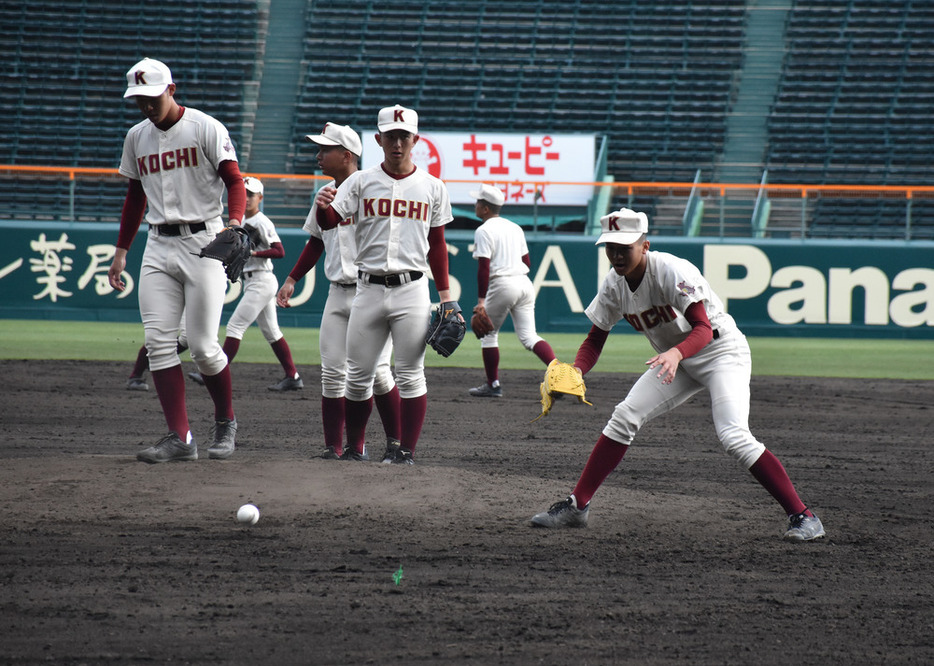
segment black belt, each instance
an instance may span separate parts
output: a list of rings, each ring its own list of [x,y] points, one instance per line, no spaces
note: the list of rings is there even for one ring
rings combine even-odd
[[[349,283],[335,282],[331,282],[331,284],[335,285],[335,286],[347,289],[354,288],[356,287],[356,282]]]
[[[206,230],[206,223],[195,223],[193,224],[170,224],[148,225],[152,229],[159,235],[176,237],[181,236],[183,227],[187,227],[191,234],[201,232]]]
[[[422,272],[414,271],[396,274],[382,275],[376,275],[365,273],[361,271],[357,275],[366,283],[383,285],[389,287],[397,286],[418,280],[423,276]]]
[[[719,330],[715,329],[713,329],[712,337],[715,340],[719,339],[720,335]]]

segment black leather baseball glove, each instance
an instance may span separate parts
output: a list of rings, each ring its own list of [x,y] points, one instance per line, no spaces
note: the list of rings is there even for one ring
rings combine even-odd
[[[461,308],[456,301],[443,302],[433,313],[426,336],[426,344],[432,347],[443,357],[448,357],[455,351],[463,339],[466,331],[466,325],[461,314]]]
[[[251,255],[252,245],[249,234],[242,226],[228,226],[221,230],[212,241],[202,248],[198,256],[215,259],[223,263],[228,279],[232,282],[236,282],[241,276],[244,265]]]

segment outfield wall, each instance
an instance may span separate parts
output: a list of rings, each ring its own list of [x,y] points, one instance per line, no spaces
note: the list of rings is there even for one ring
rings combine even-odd
[[[934,338],[934,241],[810,241],[653,237],[652,249],[671,252],[698,264],[747,336]],[[111,289],[106,279],[119,227],[111,223],[0,222],[5,241],[0,249],[0,317],[8,319],[139,321],[136,285],[146,234],[140,232],[128,256],[128,290],[121,295]],[[528,241],[534,269],[531,275],[537,290],[536,322],[540,331],[585,333],[591,325],[583,314],[609,267],[593,237],[528,233]],[[447,233],[452,289],[463,307],[468,310],[476,303],[476,263],[472,256],[473,232],[451,231]],[[293,308],[280,311],[280,326],[319,327],[328,287],[320,266],[297,285]],[[297,229],[281,229],[287,257],[274,263],[281,284],[299,255],[308,235]],[[225,314],[232,312],[240,292],[240,284],[229,285]],[[616,330],[624,331],[629,327],[622,323]]]

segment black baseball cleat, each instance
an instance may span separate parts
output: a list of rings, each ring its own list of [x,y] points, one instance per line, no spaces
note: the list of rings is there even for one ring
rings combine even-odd
[[[340,460],[349,461],[368,461],[369,457],[365,446],[362,454],[349,445],[340,456]]]
[[[391,464],[394,460],[395,456],[401,445],[399,441],[393,438],[387,438],[387,446],[381,461],[382,464]]]
[[[237,430],[237,423],[236,418],[229,420],[222,420],[216,421],[211,431],[212,443],[208,450],[209,458],[221,460],[229,458],[235,450],[235,438]]]
[[[408,449],[400,447],[401,448],[397,449],[391,463],[392,464],[415,465],[412,451]]]
[[[176,461],[190,461],[197,460],[198,456],[197,447],[193,440],[191,444],[184,443],[175,432],[170,432],[155,445],[137,453],[137,460],[152,464]]]
[[[193,371],[188,373],[188,377],[193,381],[198,384],[204,386],[204,381],[202,376],[198,371]]]
[[[341,459],[341,454],[333,447],[326,447],[324,451],[320,456],[320,458],[330,460],[337,460]]]

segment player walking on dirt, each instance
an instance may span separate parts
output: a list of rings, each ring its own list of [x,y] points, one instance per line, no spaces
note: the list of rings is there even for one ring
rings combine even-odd
[[[387,340],[391,338],[395,356],[395,373],[401,399],[401,446],[395,451],[388,448],[382,460],[398,464],[411,464],[427,411],[427,386],[424,373],[425,339],[430,316],[430,301],[427,273],[430,269],[442,303],[451,303],[444,225],[453,219],[448,192],[444,183],[416,166],[411,153],[418,140],[418,115],[414,110],[397,105],[379,110],[376,140],[384,152],[382,164],[353,174],[337,189],[324,186],[316,196],[317,220],[323,230],[331,229],[353,215],[357,252],[358,283],[348,325],[346,415],[348,441],[362,442],[372,406],[372,380],[379,356]]]
[[[202,374],[215,407],[209,458],[226,459],[234,452],[237,424],[232,403],[232,387],[228,361],[217,339],[227,280],[222,263],[196,256],[224,226],[222,197],[226,188],[229,224],[240,225],[245,209],[245,189],[228,131],[219,121],[195,109],[179,106],[174,97],[176,87],[169,69],[163,62],[146,58],[128,70],[125,98],[133,97],[146,119],[130,129],[126,137],[119,172],[129,180],[114,257],[107,276],[112,287],[121,292],[127,287],[121,275],[126,267],[126,255],[145,215],[149,231],[139,279],[139,305],[151,373],[170,433],[137,455],[138,460],[149,463],[198,459],[197,445],[191,433],[185,399],[185,384],[175,340],[183,313],[191,355]]]
[[[322,395],[321,403],[325,448],[322,458],[360,461],[369,459],[362,433],[358,431],[355,439],[348,438],[347,448],[343,446],[346,412],[347,337],[351,306],[357,291],[356,246],[353,215],[333,228],[324,232],[317,223],[317,208],[313,204],[303,227],[311,236],[302,253],[278,293],[277,304],[287,308],[297,282],[313,269],[321,255],[325,252],[324,273],[330,284],[319,332]],[[306,135],[307,139],[318,145],[317,161],[323,174],[334,179],[325,186],[339,188],[347,178],[358,170],[358,160],[362,152],[362,141],[352,128],[328,122],[319,135]],[[387,450],[398,449],[400,434],[400,396],[390,369],[392,346],[388,339],[379,356],[372,381],[374,400],[382,421],[387,440]]]
[[[507,315],[512,318],[516,334],[523,346],[534,353],[546,366],[556,357],[549,343],[537,334],[535,323],[535,296],[533,284],[528,277],[531,263],[524,232],[519,225],[499,215],[505,200],[504,194],[494,186],[483,184],[479,190],[469,194],[476,199],[475,212],[482,222],[475,232],[475,247],[473,255],[478,261],[478,306],[484,308],[492,323],[494,329],[480,339],[481,351],[487,382],[468,391],[470,395],[476,397],[500,397],[504,394],[498,377],[499,354],[498,335]]]
[[[586,312],[593,325],[577,353],[574,363],[585,375],[596,363],[613,325],[624,319],[646,336],[657,353],[645,363],[649,366],[615,410],[601,434],[571,495],[530,519],[534,527],[584,527],[587,523],[591,498],[610,473],[618,466],[639,429],[649,420],[670,411],[706,388],[710,394],[714,424],[723,447],[778,501],[788,516],[789,523],[783,538],[793,541],[808,541],[825,535],[821,522],[800,499],[782,464],[749,430],[751,358],[749,344],[695,265],[668,253],[649,251],[647,215],[623,208],[602,218],[602,233],[596,244],[603,244],[612,268]]]
[[[264,184],[256,177],[246,177],[244,181],[246,192],[246,216],[242,226],[249,232],[253,248],[251,255],[244,266],[242,276],[243,294],[236,308],[228,321],[223,349],[230,363],[234,360],[246,331],[255,320],[265,340],[270,344],[285,373],[284,379],[266,388],[278,392],[299,390],[303,388],[303,382],[295,366],[289,346],[278,324],[275,299],[278,284],[272,268],[272,260],[282,258],[286,252],[272,222],[259,208],[264,196]],[[204,384],[200,373],[192,372],[188,376],[198,383]]]

